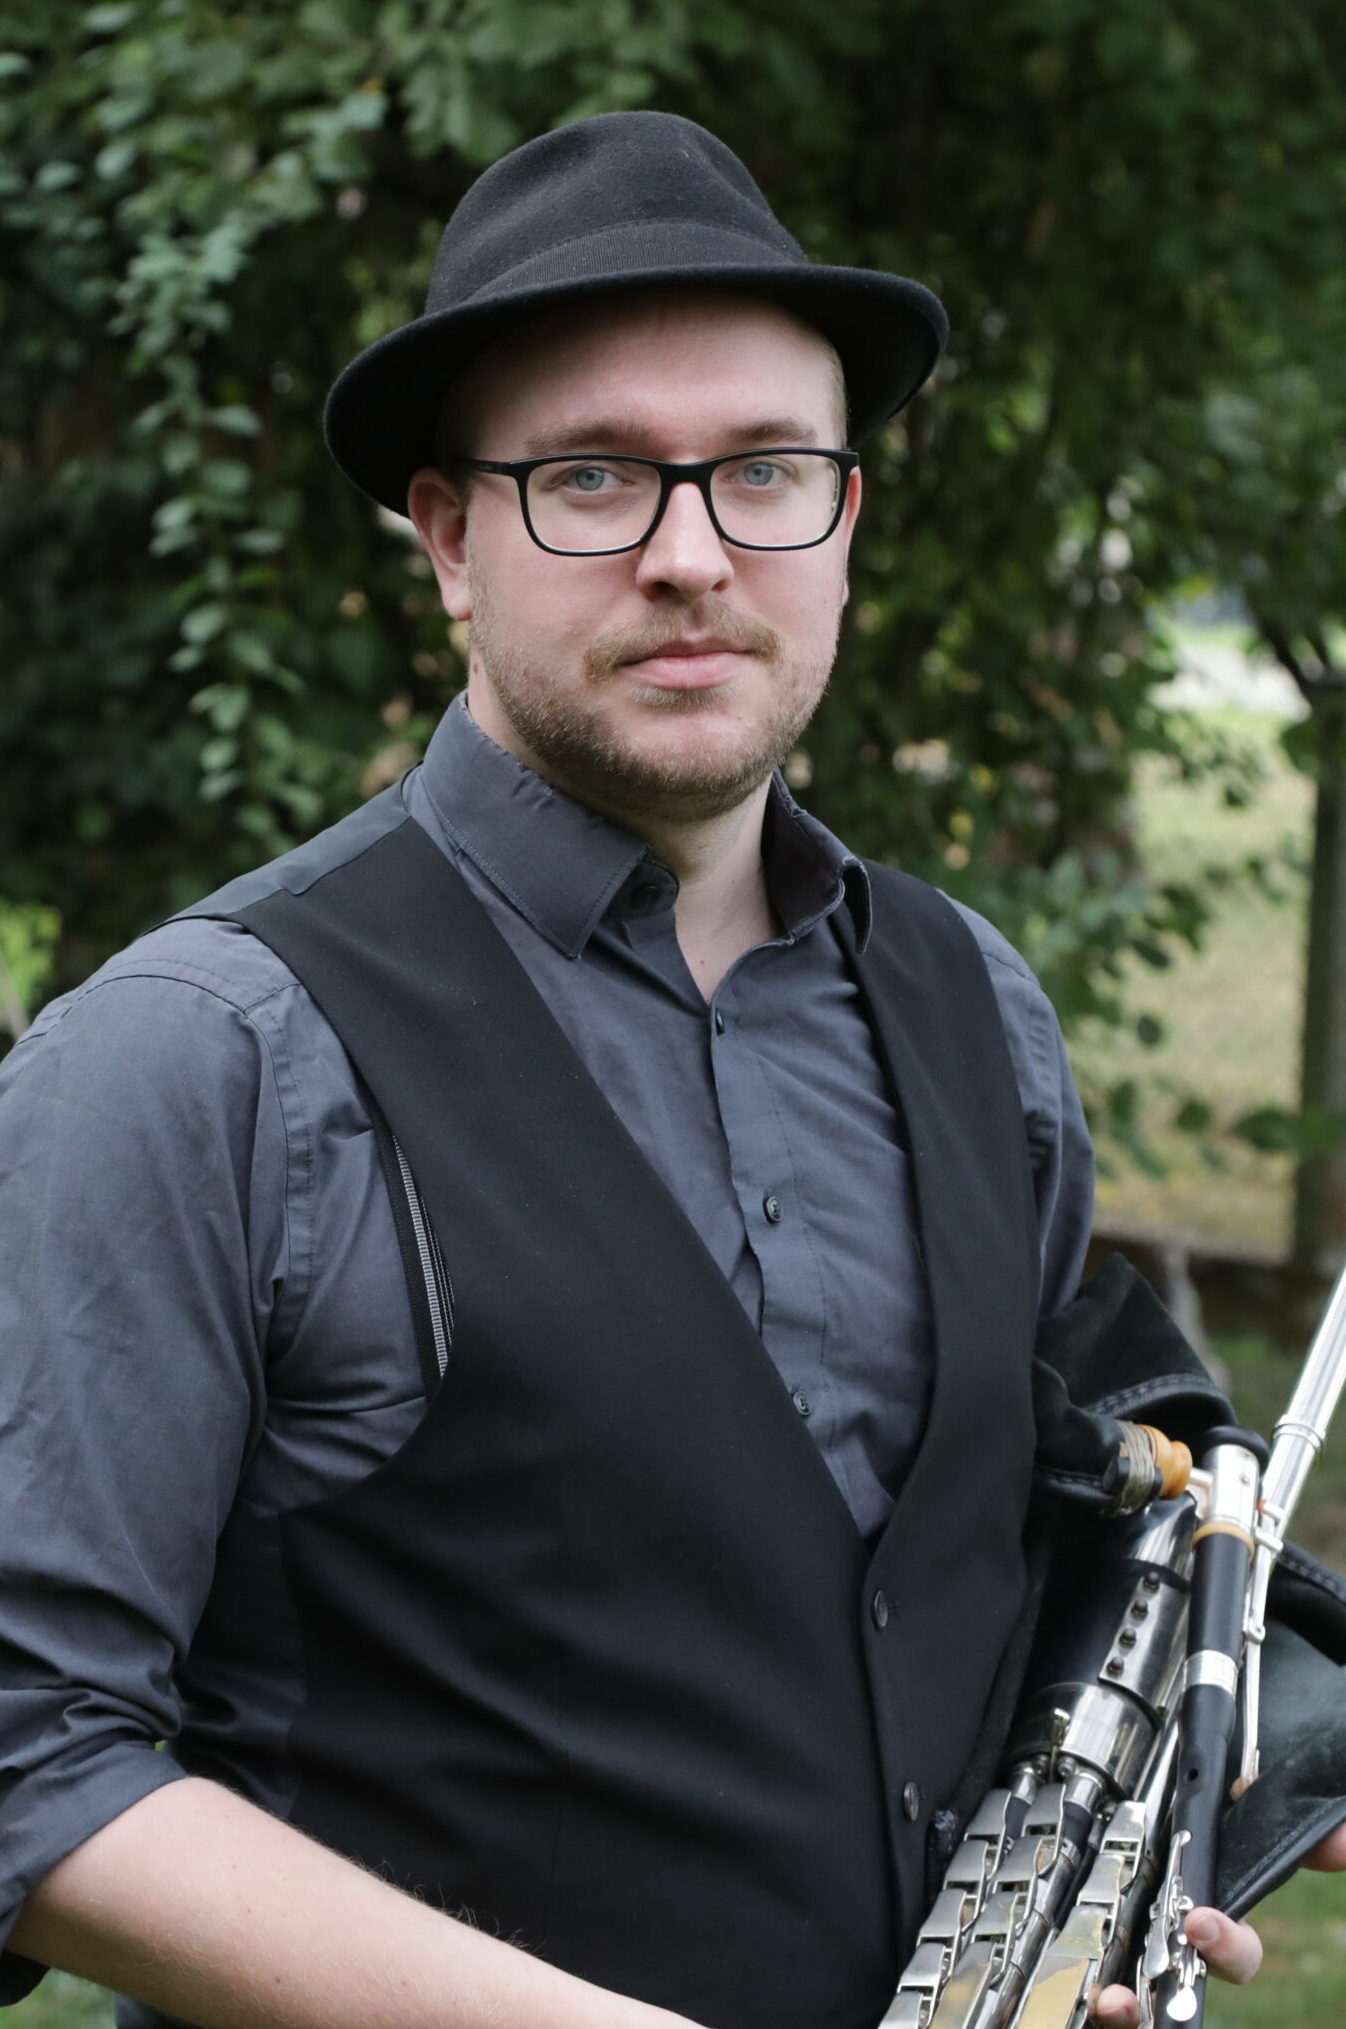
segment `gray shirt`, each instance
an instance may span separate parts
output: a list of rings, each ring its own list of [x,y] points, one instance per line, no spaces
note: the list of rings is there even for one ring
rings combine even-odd
[[[178,1730],[182,1679],[284,1767],[284,1736],[301,1696],[297,1659],[284,1639],[244,1669],[192,1642],[211,1596],[221,1532],[266,1552],[276,1516],[359,1478],[406,1439],[425,1409],[408,1299],[373,1137],[347,1058],[305,991],[274,955],[235,925],[188,920],[155,930],[47,1010],[0,1070],[0,1939],[27,1889],[72,1846],[181,1769],[153,1744]],[[865,870],[775,783],[764,830],[764,862],[779,935],[741,957],[706,1003],[675,939],[675,880],[633,836],[549,788],[482,735],[459,702],[402,789],[412,814],[461,870],[635,1140],[681,1203],[757,1328],[862,1530],[880,1529],[921,1434],[929,1386],[929,1318],[898,1125],[834,924],[845,907],[862,941],[869,921]],[[1037,1195],[1045,1312],[1073,1295],[1091,1219],[1090,1149],[1051,1009],[1023,962],[987,923],[965,911],[989,968],[1019,1082]],[[285,1810],[283,1771],[269,1800]]]

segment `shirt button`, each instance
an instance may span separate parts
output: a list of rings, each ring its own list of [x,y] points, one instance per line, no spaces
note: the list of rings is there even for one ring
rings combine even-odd
[[[811,1415],[812,1407],[811,1401],[803,1391],[796,1389],[792,1394],[793,1405],[800,1416],[806,1418]]]
[[[880,1589],[874,1593],[871,1603],[871,1616],[874,1626],[881,1631],[887,1626],[889,1615],[889,1603],[884,1590]]]
[[[779,1224],[784,1216],[784,1207],[779,1197],[774,1194],[768,1194],[763,1201],[763,1210],[768,1221],[773,1224]]]
[[[632,902],[639,907],[652,908],[661,898],[662,892],[659,886],[653,883],[643,883],[636,886],[632,892]]]
[[[714,1012],[713,1017],[713,1024],[716,1035],[723,1035],[725,1031],[725,1020],[721,1011],[717,1008]]]
[[[908,1821],[915,1822],[920,1812],[922,1799],[920,1788],[916,1782],[908,1781],[903,1788],[901,1801],[903,1812]]]

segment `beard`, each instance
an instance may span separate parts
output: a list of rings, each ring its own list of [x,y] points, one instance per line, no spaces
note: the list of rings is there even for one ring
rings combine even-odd
[[[548,670],[528,663],[502,635],[492,600],[474,591],[471,649],[506,719],[543,774],[567,792],[602,812],[701,823],[736,809],[775,772],[795,747],[822,697],[834,657],[837,638],[808,654],[788,654],[779,635],[764,623],[734,612],[713,595],[631,627],[595,637],[584,655],[581,686],[573,691],[557,687]],[[634,684],[624,666],[658,650],[676,633],[710,634],[730,648],[757,657],[770,675],[770,705],[740,725],[737,739],[726,738],[716,721],[732,720],[738,702],[739,684],[684,690]],[[618,681],[644,718],[687,723],[689,737],[643,748],[601,710],[603,691]],[[697,740],[695,722],[705,723],[707,738]]]

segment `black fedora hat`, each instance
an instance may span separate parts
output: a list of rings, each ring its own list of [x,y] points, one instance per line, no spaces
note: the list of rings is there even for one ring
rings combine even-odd
[[[673,114],[639,111],[593,116],[554,130],[518,148],[483,173],[458,204],[442,236],[423,315],[374,342],[343,370],[328,395],[324,423],[328,446],[347,476],[382,504],[403,513],[411,475],[433,459],[435,422],[448,382],[491,338],[531,313],[617,291],[678,284],[759,296],[792,311],[826,335],[840,356],[848,389],[850,443],[855,446],[910,399],[931,372],[947,337],[947,319],[938,298],[916,281],[882,272],[814,264],[776,219],[756,184],[731,150],[699,125]]]

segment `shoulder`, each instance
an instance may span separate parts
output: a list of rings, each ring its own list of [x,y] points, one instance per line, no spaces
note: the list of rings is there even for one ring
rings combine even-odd
[[[1003,934],[984,917],[964,903],[944,897],[969,929],[977,943],[993,989],[1030,1124],[1058,1117],[1062,1103],[1062,1081],[1068,1077],[1058,1019],[1047,994],[1028,963]]]
[[[204,920],[175,920],[155,929],[109,959],[82,984],[44,1006],[5,1064],[10,1073],[54,1052],[78,1049],[109,1060],[141,1055],[167,1073],[182,1053],[197,1061],[231,1048],[253,1050],[282,1002],[303,993],[294,975],[266,946],[235,923]]]
[[[201,919],[171,920],[115,955],[79,986],[46,1006],[0,1066],[0,1097],[13,1107],[53,1105],[89,1120],[91,1132],[119,1129],[200,1152],[209,1141],[231,1143],[237,1162],[246,1163],[245,1147],[259,1135],[285,1143],[308,1142],[317,1125],[314,1114],[358,1103],[345,1053],[300,981],[265,944],[235,923]]]
[[[147,933],[108,960],[80,986],[43,1011],[34,1025],[37,1029],[65,1018],[72,1010],[107,987],[139,981],[188,986],[243,1015],[250,1015],[276,996],[299,985],[293,973],[264,943],[235,921],[198,918],[170,920]]]
[[[974,965],[976,951],[991,987],[1019,1097],[1033,1175],[1042,1252],[1042,1313],[1047,1316],[1071,1298],[1079,1282],[1092,1223],[1093,1155],[1087,1125],[1072,1077],[1055,1009],[1027,961],[994,925],[974,910],[918,878],[864,862],[878,895],[906,897],[912,921],[923,921],[938,937],[959,936],[967,965]]]
[[[984,916],[925,880],[870,860],[863,862],[872,889],[889,897],[938,930],[953,920],[962,923],[976,944],[994,991],[1001,1017],[1007,1028],[1025,1025],[1055,1031],[1056,1019],[1049,1000],[1028,963],[1003,934]]]
[[[901,876],[899,885],[904,896],[934,923],[960,923],[970,935],[985,968],[1000,1017],[1022,1103],[1031,1150],[1036,1161],[1046,1147],[1058,1139],[1067,1116],[1073,1124],[1078,1107],[1055,1010],[1028,962],[993,924],[975,910],[916,877]],[[893,869],[870,867],[871,877],[884,884],[893,880]]]
[[[375,797],[294,850],[227,884],[194,908],[148,932],[106,962],[78,988],[47,1005],[12,1054],[27,1062],[48,1038],[105,1029],[115,1034],[132,1015],[148,1008],[173,1027],[173,1011],[191,1005],[199,1048],[231,1032],[236,1036],[266,1034],[283,1047],[294,1029],[334,1037],[304,987],[283,961],[239,922],[228,919],[234,911],[284,888],[299,893],[333,869],[361,855],[409,820],[399,789]]]
[[[1029,964],[1003,934],[987,919],[969,906],[945,895],[945,900],[969,929],[979,949],[1004,1016],[1009,1009],[1017,1013],[1035,1009],[1054,1026],[1055,1016],[1045,992]]]

